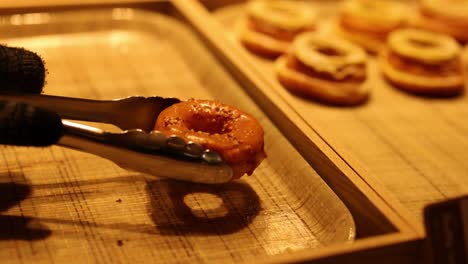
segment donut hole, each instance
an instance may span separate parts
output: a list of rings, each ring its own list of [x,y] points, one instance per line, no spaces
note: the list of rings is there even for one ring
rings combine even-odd
[[[414,38],[409,38],[408,40],[410,44],[411,44],[420,48],[433,48],[437,46],[437,44],[431,41],[427,40],[418,39]]]
[[[315,50],[321,54],[326,55],[324,56],[335,57],[341,57],[346,55],[341,51],[337,49],[330,47],[319,47],[315,49]]]
[[[184,196],[183,199],[184,204],[190,209],[192,214],[196,217],[201,218],[212,219],[226,216],[229,212],[228,208],[224,204],[223,199],[219,196],[212,193],[204,192],[193,192],[195,193],[190,193]]]
[[[228,133],[232,131],[232,127],[229,125],[231,120],[230,118],[222,116],[218,116],[206,117],[201,116],[196,118],[196,122],[189,122],[187,125],[188,129],[192,130],[196,132],[205,132],[211,134],[223,134]]]

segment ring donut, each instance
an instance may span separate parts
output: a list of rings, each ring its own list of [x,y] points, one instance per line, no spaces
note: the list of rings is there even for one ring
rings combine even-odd
[[[368,96],[368,90],[366,86],[363,86],[367,76],[366,71],[367,55],[363,49],[345,40],[336,37],[319,34],[312,32],[300,34],[295,40],[291,51],[281,57],[276,61],[275,66],[278,79],[285,88],[294,93],[323,102],[328,103],[342,105],[352,105],[364,102]]]
[[[419,7],[419,15],[415,20],[415,25],[422,28],[433,31],[453,36],[453,37],[462,42],[468,42],[468,0],[421,0]]]
[[[458,94],[463,90],[464,84],[464,77],[461,59],[461,49],[458,43],[450,36],[418,29],[402,29],[391,33],[388,40],[388,48],[380,55],[380,64],[382,72],[387,79],[398,87],[413,93],[427,95],[434,95],[449,96]]]
[[[316,12],[311,6],[303,2],[287,0],[270,1],[264,0],[256,0],[248,3],[246,8],[247,12],[246,18],[241,21],[237,28],[239,38],[246,48],[250,50],[254,53],[266,57],[275,58],[286,52],[294,38],[299,34],[305,31],[315,30],[316,26]]]
[[[232,106],[209,100],[197,100],[191,99],[173,105],[162,111],[158,117],[154,129],[166,134],[175,135],[184,138],[185,140],[200,144],[205,148],[218,152],[226,163],[233,169],[233,179],[239,178],[246,173],[250,175],[266,156],[264,149],[264,132],[261,126],[255,118],[248,114]]]
[[[448,36],[415,29],[407,29],[405,30],[401,30],[394,34],[391,34],[388,41],[388,47],[396,53],[404,57],[418,61],[422,61],[431,64],[435,64],[449,60],[457,56],[460,52],[460,47],[458,43]]]
[[[403,27],[408,23],[408,10],[407,6],[398,2],[385,0],[348,0],[343,3],[338,20],[337,33],[363,47],[368,51],[374,53],[379,51],[385,44],[388,34],[395,29]]]

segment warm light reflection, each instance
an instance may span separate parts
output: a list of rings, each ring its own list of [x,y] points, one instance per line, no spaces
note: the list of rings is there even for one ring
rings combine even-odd
[[[124,8],[116,8],[112,10],[112,18],[116,20],[132,20],[134,17],[134,12],[132,9]]]
[[[46,13],[32,13],[30,14],[22,14],[12,15],[10,18],[10,24],[15,25],[29,25],[47,23],[50,21],[50,15]]]
[[[114,46],[119,46],[130,41],[130,36],[126,32],[120,31],[114,31],[110,34],[109,39],[110,43]],[[121,50],[124,51],[126,50]]]
[[[262,241],[268,254],[272,255],[290,252],[308,248],[315,248],[321,245],[317,238],[309,227],[303,223],[301,219],[295,215],[287,213],[283,211],[274,212],[273,210],[269,212],[265,212],[259,218],[263,224],[263,231],[259,237]]]
[[[103,132],[103,130],[90,126],[85,125],[80,123],[71,122],[66,120],[62,120],[63,125],[65,125],[71,128],[77,129],[78,131],[83,130],[93,132],[91,133],[102,134]]]
[[[63,39],[58,36],[39,36],[41,37],[33,38],[13,38],[8,40],[8,45],[14,46],[18,46],[27,47],[30,49],[35,49],[37,52],[40,47],[58,47],[62,45],[63,45]]]
[[[195,217],[208,219],[215,218],[223,217],[227,215],[229,211],[225,206],[222,198],[214,194],[199,192],[191,193],[186,195],[183,199],[184,203],[190,208],[192,213]]]

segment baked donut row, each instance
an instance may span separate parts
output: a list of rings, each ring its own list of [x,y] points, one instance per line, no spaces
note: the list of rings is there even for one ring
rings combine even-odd
[[[369,52],[378,53],[381,71],[386,78],[396,86],[410,92],[423,95],[452,96],[462,92],[465,84],[464,72],[461,57],[461,48],[458,42],[468,42],[468,0],[420,0],[417,5],[416,12],[411,12],[410,7],[399,2],[384,0],[350,0],[345,2],[339,16],[337,27],[337,32],[365,48]]]
[[[370,52],[376,53],[385,45],[388,35],[395,30],[408,27],[424,29],[435,32],[452,36],[457,40],[463,43],[468,41],[468,0],[420,0],[415,9],[401,2],[386,0],[347,0],[343,5],[339,14],[336,25],[336,29],[338,33],[362,46]]]
[[[261,0],[248,2],[246,18],[238,22],[236,32],[241,42],[247,49],[256,54],[271,59],[276,59],[275,69],[279,80],[290,92],[327,103],[343,105],[352,105],[364,102],[368,97],[368,91],[363,84],[366,79],[366,67],[367,55],[363,49],[352,43],[337,37],[332,37],[316,33],[317,25],[317,15],[315,9],[305,2],[282,0],[273,1]]]
[[[451,36],[463,43],[468,42],[468,0],[419,0],[416,8],[395,0],[346,0],[342,4],[337,16],[334,20],[332,30],[339,35],[361,46],[371,53],[376,53],[385,45],[388,35],[394,30],[407,27],[424,29]],[[318,31],[318,24],[317,11],[312,5],[305,2],[286,0],[252,0],[247,3],[246,18],[239,24],[240,36],[247,47],[261,54],[272,57],[277,57],[285,52],[294,38],[299,34],[306,31]]]
[[[350,0],[345,2],[332,32],[337,34],[324,33],[317,30],[317,17],[314,8],[304,2],[281,0],[275,1],[257,0],[248,2],[246,18],[237,26],[237,35],[246,48],[256,54],[272,59],[276,59],[275,68],[278,79],[283,86],[293,93],[328,103],[343,105],[353,105],[362,103],[368,98],[369,90],[365,84],[367,76],[366,72],[367,56],[363,49],[378,54],[382,74],[394,85],[410,92],[427,95],[452,96],[463,91],[465,81],[463,67],[461,61],[461,47],[452,37],[441,33],[430,32],[420,28],[409,28],[408,7],[399,2],[384,0]],[[419,22],[424,14],[431,14],[434,20],[440,16],[454,24],[463,25],[463,19],[468,13],[454,10],[437,12],[442,6],[442,0],[422,0],[420,4],[421,15],[417,16]],[[451,0],[462,10],[468,7],[468,0]],[[457,31],[456,36],[463,40],[463,34]],[[451,20],[454,16],[459,20]]]

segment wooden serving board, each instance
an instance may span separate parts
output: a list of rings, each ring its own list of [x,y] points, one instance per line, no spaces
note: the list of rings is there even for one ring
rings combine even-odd
[[[183,20],[172,5],[164,2],[160,10],[149,12],[126,8],[89,9],[27,14],[0,17],[0,30],[1,42],[13,46],[20,46],[34,51],[42,56],[48,69],[47,84],[44,92],[48,94],[97,99],[112,99],[134,95],[217,99],[252,113],[260,121],[266,132],[265,139],[268,157],[252,176],[229,184],[212,186],[187,183],[153,177],[125,170],[107,160],[85,153],[56,146],[47,148],[30,148],[6,146],[0,147],[0,258],[3,263],[87,263],[113,263],[238,262],[270,257],[302,249],[311,250],[326,246],[351,243],[355,237],[356,229],[352,215],[343,203],[271,122]]]
[[[468,97],[464,95],[454,98],[427,98],[410,95],[397,89],[386,82],[379,71],[379,67],[374,57],[369,59],[369,78],[366,84],[371,88],[371,99],[364,105],[352,108],[328,106],[295,96],[286,91],[276,79],[271,61],[256,56],[244,50],[250,55],[249,61],[258,74],[266,79],[273,93],[277,93],[288,102],[289,106],[315,131],[360,175],[371,184],[376,183],[385,186],[388,191],[410,211],[413,219],[422,228],[422,211],[425,206],[436,201],[468,193],[468,161],[468,121]],[[245,15],[244,4],[231,4],[224,0],[223,4],[217,3],[217,8],[212,8],[213,16],[227,29],[230,39],[238,44],[239,49],[243,49],[234,32],[235,23]],[[321,17],[319,30],[330,32],[330,26],[336,16],[341,1],[308,1],[317,8]]]

